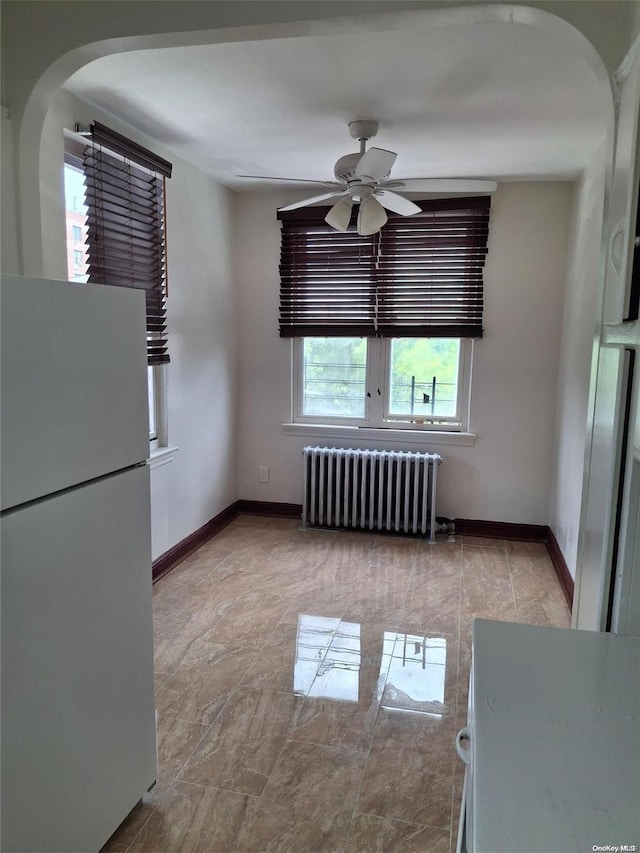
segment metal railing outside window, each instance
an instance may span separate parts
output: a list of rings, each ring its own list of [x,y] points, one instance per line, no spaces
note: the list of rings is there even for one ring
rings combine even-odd
[[[411,414],[415,414],[416,404],[420,407],[428,406],[431,415],[437,414],[436,403],[439,411],[444,407],[456,404],[457,384],[450,382],[439,382],[434,375],[431,380],[423,380],[412,376],[409,382],[393,384],[393,395],[390,402],[391,411],[396,412],[401,411]]]

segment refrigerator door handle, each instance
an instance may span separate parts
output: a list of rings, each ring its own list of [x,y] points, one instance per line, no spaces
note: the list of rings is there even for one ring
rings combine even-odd
[[[465,765],[468,765],[470,760],[470,751],[462,747],[462,740],[469,740],[470,736],[468,727],[464,726],[457,734],[455,740],[455,747],[458,755]]]

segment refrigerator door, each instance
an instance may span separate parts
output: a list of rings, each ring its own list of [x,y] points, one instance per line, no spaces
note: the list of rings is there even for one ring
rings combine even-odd
[[[4,514],[1,523],[3,567],[1,585],[2,694],[1,801],[2,851],[98,851],[156,778],[155,709],[153,675],[152,608],[148,466],[139,466]]]
[[[1,292],[1,369],[2,407],[0,425],[2,439],[1,508],[6,509],[143,461],[148,457],[148,433],[145,302],[143,291],[2,275]]]

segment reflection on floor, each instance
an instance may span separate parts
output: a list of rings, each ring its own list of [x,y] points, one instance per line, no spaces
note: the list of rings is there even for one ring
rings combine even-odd
[[[158,784],[134,810],[103,849],[113,851],[296,851],[407,851],[423,853],[455,850],[463,771],[453,749],[454,733],[465,724],[472,620],[476,617],[569,627],[569,613],[544,545],[467,537],[431,545],[419,539],[354,532],[300,531],[295,520],[241,516],[154,586],[159,767]]]

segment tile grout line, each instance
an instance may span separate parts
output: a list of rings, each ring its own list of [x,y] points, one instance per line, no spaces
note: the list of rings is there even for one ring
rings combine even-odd
[[[507,548],[507,561],[509,572],[510,583],[515,610],[516,616],[516,622],[520,624],[520,615],[517,598],[516,597],[512,571],[511,558]]]
[[[379,702],[369,744],[367,749],[358,787],[354,801],[354,806],[348,826],[344,836],[343,849],[346,845],[351,834],[354,819],[357,813],[357,808],[362,790],[362,786],[369,761],[372,747],[380,715],[381,701]],[[407,599],[414,574],[417,551],[417,546],[412,558],[411,569],[402,607],[400,612],[404,613]],[[389,666],[385,675],[385,687],[386,685],[389,671],[391,664],[391,659],[389,659]],[[381,693],[384,694],[384,686]],[[384,643],[383,645],[383,654],[384,652]]]
[[[261,801],[268,786],[273,774],[277,767],[281,757],[288,743],[291,742],[287,732],[282,746],[267,777],[261,793],[256,798],[257,802]],[[241,822],[233,844],[229,853],[235,853],[238,849],[238,844],[246,818],[246,813]],[[293,718],[290,722],[288,732],[294,726],[300,711],[298,706],[294,713]]]
[[[456,695],[455,718],[455,723],[456,727],[458,723],[459,703],[458,699],[460,684],[460,660],[462,644],[461,629],[462,589],[462,576],[464,556],[464,537],[461,535],[459,577],[459,595],[457,625],[458,647],[456,681]],[[456,767],[455,760],[457,757],[454,747],[453,751],[454,757],[452,780],[450,822],[449,841],[449,845],[450,853],[453,853],[452,849],[454,833],[454,823],[453,819],[455,804],[455,771]]]
[[[216,786],[192,782],[186,779],[180,778],[187,765],[200,745],[207,736],[211,729],[222,713],[233,696],[242,688],[239,684],[229,695],[227,700],[221,708],[215,719],[203,734],[202,738],[198,742],[181,768],[173,781],[217,790],[228,791],[246,796],[250,796],[258,800],[260,800],[267,786],[270,777],[277,764],[288,739],[286,736],[285,741],[271,770],[266,777],[266,781],[262,791],[259,795],[254,795]],[[293,717],[296,719],[299,712],[297,709]],[[232,850],[236,848],[235,842]],[[275,692],[284,692],[282,691],[272,691]]]
[[[156,708],[157,719],[161,719],[172,720],[172,721],[185,723],[189,725],[197,725],[201,726],[207,730],[211,724],[202,722],[198,720],[189,720],[185,718],[173,716],[169,714],[163,713],[162,714],[158,713]],[[218,716],[216,713],[216,718]]]
[[[372,733],[369,741],[369,745],[366,751],[362,750],[364,757],[363,766],[359,784],[354,802],[354,808],[343,838],[343,849],[346,844],[351,831],[353,819],[359,798],[361,787],[369,756],[379,710],[378,707]],[[343,620],[345,616],[349,611],[349,606],[358,584],[355,581],[343,610],[338,627]],[[373,542],[371,548],[367,549],[366,557],[368,565],[369,559],[369,553],[373,551],[380,535],[376,533],[373,538]],[[298,717],[304,704],[309,697],[308,692],[302,699],[300,708],[296,714],[296,718]],[[298,741],[294,738],[287,738],[288,742],[297,742],[308,743],[304,741]],[[330,644],[327,648],[323,657],[323,662],[329,652]],[[309,689],[312,687],[316,680],[315,677]],[[315,744],[314,745],[326,746],[330,744]]]
[[[158,805],[156,805],[146,819],[139,829],[135,834],[130,843],[126,847],[127,852],[131,849],[153,815],[154,815],[158,808]]]

